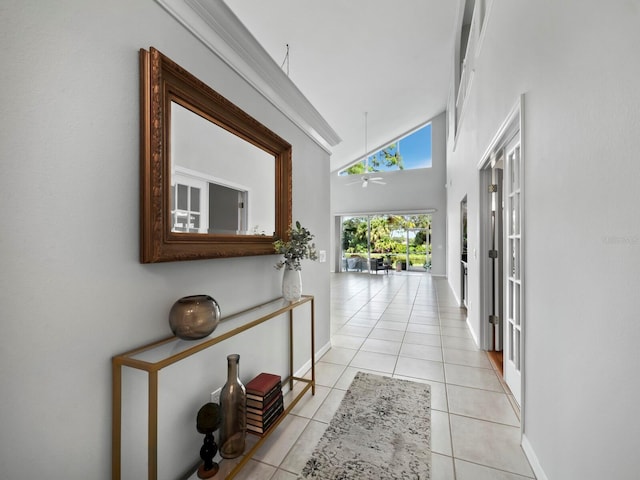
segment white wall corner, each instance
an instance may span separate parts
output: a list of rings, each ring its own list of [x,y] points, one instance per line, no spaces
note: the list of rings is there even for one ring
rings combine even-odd
[[[466,323],[468,328],[475,343],[478,348],[482,348],[482,345],[471,323],[468,314],[466,318]]]
[[[330,148],[341,142],[341,138],[277,64],[227,5],[221,0],[156,0],[162,7],[232,69],[248,82],[281,112],[330,154]]]
[[[527,437],[523,434],[521,443],[524,453],[528,460],[535,475],[537,480],[548,480],[548,478],[543,470],[532,446]]]
[[[456,301],[459,307],[460,306],[462,305],[462,302],[459,296],[451,283],[450,279],[448,276],[444,275],[447,281],[448,286]]]

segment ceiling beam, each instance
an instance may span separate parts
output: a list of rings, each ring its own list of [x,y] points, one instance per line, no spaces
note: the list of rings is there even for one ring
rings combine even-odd
[[[232,69],[250,84],[288,118],[317,143],[329,152],[342,141],[340,137],[260,44],[225,3],[221,0],[156,0],[162,7]]]

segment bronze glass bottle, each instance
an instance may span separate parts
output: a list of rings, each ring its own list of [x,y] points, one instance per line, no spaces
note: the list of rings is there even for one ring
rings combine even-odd
[[[246,390],[239,378],[239,357],[238,353],[227,356],[228,364],[228,378],[220,393],[220,406],[222,414],[222,421],[220,429],[219,446],[219,451],[221,456],[228,459],[237,457],[244,454],[246,434]]]

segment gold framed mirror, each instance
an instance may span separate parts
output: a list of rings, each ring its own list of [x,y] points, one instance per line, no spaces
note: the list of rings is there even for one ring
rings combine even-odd
[[[292,185],[291,145],[238,107],[154,48],[140,50],[141,130],[141,263],[147,263],[228,257],[274,254],[273,243],[277,238],[286,238],[291,219]]]

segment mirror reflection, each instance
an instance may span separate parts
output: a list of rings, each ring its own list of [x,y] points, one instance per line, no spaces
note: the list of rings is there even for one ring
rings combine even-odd
[[[171,231],[178,233],[225,234],[244,235],[275,235],[275,157],[250,143],[177,103],[171,101],[171,134],[170,138],[171,180]]]

